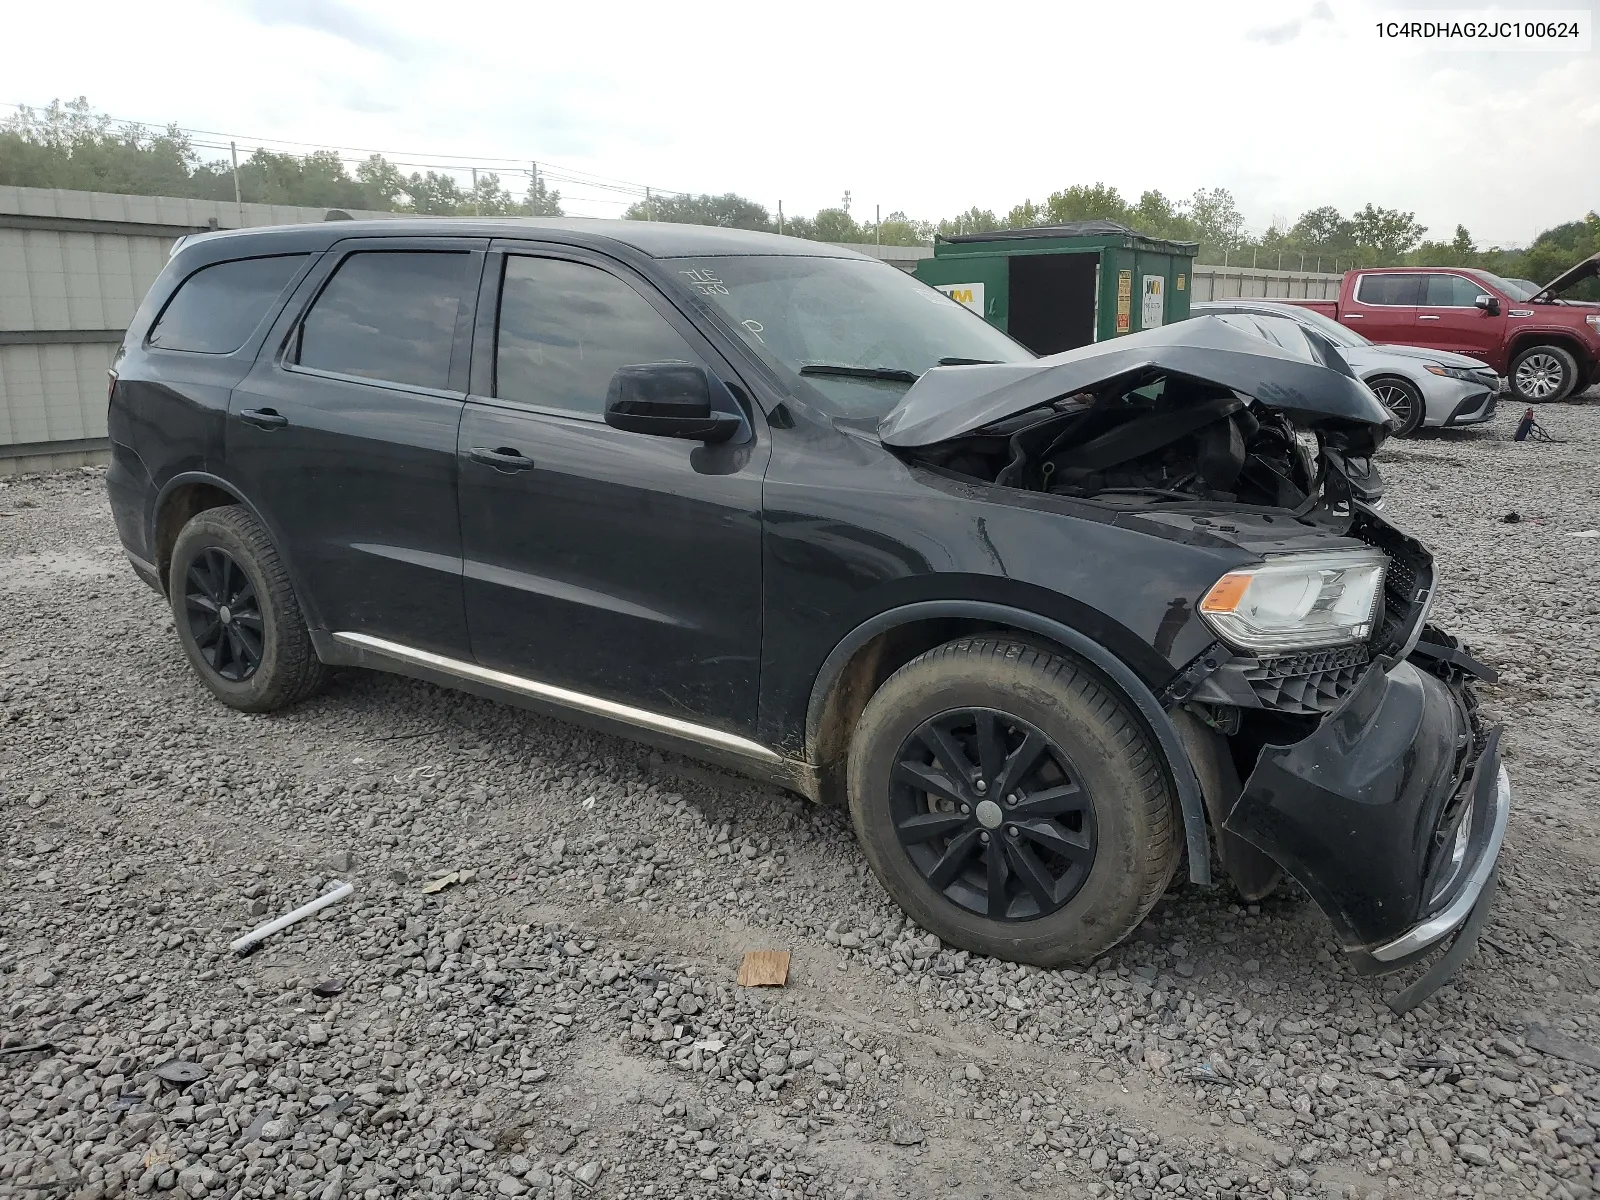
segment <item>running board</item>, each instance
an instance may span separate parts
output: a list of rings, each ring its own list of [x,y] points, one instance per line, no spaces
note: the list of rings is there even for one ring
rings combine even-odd
[[[750,761],[793,770],[800,767],[759,743],[716,729],[497,670],[443,656],[365,634],[352,632],[334,632],[331,636],[337,642],[407,664],[536,699],[556,707],[689,742]]]

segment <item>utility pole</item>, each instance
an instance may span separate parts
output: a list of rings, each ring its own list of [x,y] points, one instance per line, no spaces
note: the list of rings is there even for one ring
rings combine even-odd
[[[473,207],[474,215],[480,215],[480,205],[478,197],[478,178],[477,167],[471,168],[471,175],[473,195]]]
[[[850,190],[846,189],[843,196],[843,210],[848,216],[852,200],[852,194]]]
[[[542,206],[539,190],[538,169],[536,161],[530,161],[530,206],[534,211],[532,215],[540,215],[539,210]]]
[[[880,259],[882,246],[881,237],[881,204],[875,206],[875,235],[877,255]]]
[[[654,222],[653,199],[651,188],[646,187],[646,208],[647,220]]]
[[[778,233],[781,235],[784,231],[784,224],[783,203],[780,198],[777,205],[778,219]]]
[[[230,140],[230,150],[232,161],[232,171],[235,194],[237,218],[238,225],[242,228],[244,224],[242,209],[242,195],[238,170],[238,161],[236,143]]]

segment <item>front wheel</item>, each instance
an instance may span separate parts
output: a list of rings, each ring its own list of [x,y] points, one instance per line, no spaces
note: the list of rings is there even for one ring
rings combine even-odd
[[[247,712],[265,712],[284,708],[313,694],[322,684],[327,670],[317,657],[288,574],[265,529],[249,511],[236,505],[201,511],[184,526],[175,542],[168,578],[168,589],[179,640],[203,684],[226,705]]]
[[[920,926],[969,951],[1045,966],[1092,960],[1136,929],[1170,881],[1182,849],[1174,796],[1150,737],[1108,685],[1074,658],[1002,637],[977,637],[948,642],[901,667],[870,699],[857,727],[849,755],[849,797],[853,823],[871,866],[888,893]]]
[[[1422,424],[1425,414],[1425,405],[1419,390],[1409,381],[1395,377],[1383,377],[1370,381],[1369,387],[1392,416],[1395,422],[1394,436],[1403,437],[1411,435]]]
[[[1553,402],[1563,399],[1575,389],[1579,381],[1578,365],[1572,354],[1561,346],[1543,345],[1533,347],[1520,353],[1510,367],[1510,388],[1518,400],[1528,403]]]

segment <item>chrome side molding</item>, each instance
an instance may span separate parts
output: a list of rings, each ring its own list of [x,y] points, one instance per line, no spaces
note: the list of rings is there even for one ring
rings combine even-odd
[[[331,636],[340,643],[464,679],[527,695],[567,709],[609,719],[727,751],[749,759],[775,764],[785,762],[776,752],[753,741],[720,730],[501,671],[439,655],[366,634],[340,631]]]

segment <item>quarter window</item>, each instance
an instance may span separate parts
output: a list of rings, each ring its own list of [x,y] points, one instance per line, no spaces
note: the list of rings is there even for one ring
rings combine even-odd
[[[354,253],[344,260],[311,308],[301,326],[297,360],[301,367],[441,390],[448,386],[451,355],[470,255],[464,252],[408,251],[373,251]]]
[[[1426,306],[1474,308],[1477,296],[1486,294],[1484,287],[1477,282],[1461,276],[1440,274],[1426,276]]]
[[[228,354],[239,349],[266,316],[290,280],[301,270],[307,255],[286,255],[229,261],[205,267],[187,277],[158,318],[147,340],[152,347],[212,354]]]
[[[620,279],[594,266],[562,260],[510,255],[506,261],[499,316],[495,396],[526,404],[594,416],[602,416],[610,378],[620,366],[669,361],[698,362],[700,357],[641,294]]]
[[[1396,274],[1373,274],[1361,277],[1356,296],[1357,301],[1364,304],[1398,306],[1415,306],[1422,302],[1424,276],[1412,274]]]

